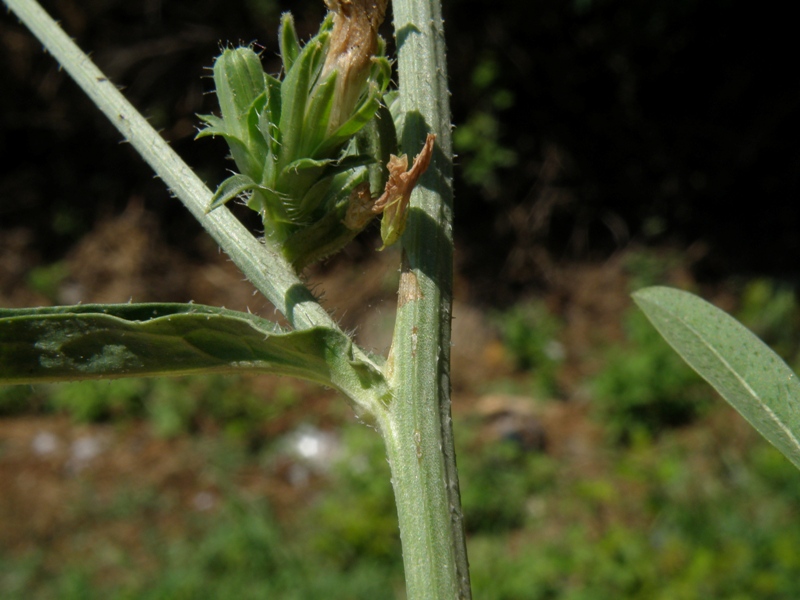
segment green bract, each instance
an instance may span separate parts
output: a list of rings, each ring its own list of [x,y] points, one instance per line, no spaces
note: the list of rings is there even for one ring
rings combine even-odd
[[[321,25],[319,33],[301,48],[291,15],[285,14],[279,38],[285,77],[280,80],[265,73],[258,55],[251,48],[226,49],[214,64],[214,80],[222,117],[209,115],[201,117],[207,125],[196,137],[223,136],[239,171],[227,179],[216,189],[209,211],[244,194],[248,206],[261,215],[266,235],[276,242],[298,270],[311,262],[338,251],[361,230],[348,228],[344,221],[354,187],[369,179],[367,166],[376,161],[373,155],[358,152],[370,144],[356,143],[355,138],[376,115],[389,82],[391,73],[390,63],[383,55],[383,42],[378,43],[380,55],[373,59],[368,76],[353,107],[337,106],[343,100],[335,92],[338,71],[323,74],[333,20],[330,15]],[[337,123],[331,117],[343,112],[350,116]]]

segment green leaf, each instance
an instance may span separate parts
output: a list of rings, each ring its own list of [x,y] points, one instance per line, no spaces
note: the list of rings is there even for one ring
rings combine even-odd
[[[354,188],[367,179],[367,172],[363,169],[346,173],[341,173],[332,178],[326,195],[321,202],[328,212],[324,216],[307,227],[302,227],[289,237],[283,247],[283,252],[287,259],[300,271],[307,266],[334,254],[339,251],[353,239],[360,231],[349,229],[345,221],[349,204],[349,197]]]
[[[207,126],[199,131],[195,137],[195,140],[205,137],[220,135],[230,135],[226,127],[223,119],[214,115],[197,115]]]
[[[29,384],[39,382],[217,372],[257,372],[296,376],[345,390],[383,384],[383,376],[372,367],[353,358],[352,342],[341,332],[319,327],[300,331],[285,332],[271,322],[251,314],[200,305],[162,304],[85,305],[62,307],[19,309],[0,309],[0,384]]]
[[[279,33],[279,42],[280,50],[285,72],[289,71],[300,53],[301,49],[292,14],[287,12],[282,15]]]
[[[281,118],[279,124],[282,145],[281,152],[282,160],[290,162],[301,156],[298,152],[303,133],[307,102],[316,72],[320,65],[323,46],[315,37],[306,45],[292,68],[287,74],[281,85]]]
[[[300,199],[294,202],[289,213],[295,223],[305,225],[309,220],[320,217],[318,211],[322,206],[323,201],[329,193],[331,185],[331,178],[322,178],[311,184]],[[317,241],[321,244],[324,240],[321,239]]]
[[[380,101],[377,87],[373,85],[369,94],[348,120],[346,121],[321,143],[314,151],[314,156],[323,156],[327,155],[361,130],[375,115],[380,105]]]
[[[248,191],[261,188],[262,187],[246,175],[240,174],[235,174],[225,180],[221,183],[212,197],[210,205],[206,210],[207,213],[223,205],[234,198]]]
[[[292,199],[293,206],[290,211],[300,210],[299,204],[301,199],[306,195],[309,189],[317,182],[327,166],[335,161],[331,159],[317,160],[309,158],[302,158],[287,165],[278,176],[278,189]]]
[[[324,81],[315,86],[309,104],[304,124],[304,133],[300,153],[304,156],[313,156],[317,158],[326,158],[331,155],[325,156],[312,155],[312,153],[325,137],[327,130],[334,99],[334,93],[336,89],[337,72],[333,71]]]
[[[375,81],[376,82],[381,93],[385,92],[388,87],[391,80],[392,68],[389,60],[379,52],[379,56],[373,57],[373,65],[371,71],[370,80]]]
[[[387,165],[392,154],[399,154],[397,136],[391,113],[386,106],[381,105],[376,114],[356,136],[356,148],[362,153],[372,157],[369,166],[369,173],[370,189],[375,193],[380,193],[384,190],[388,176]]]
[[[632,294],[635,301],[669,344],[749,422],[796,466],[800,469],[800,384],[797,377],[782,359],[745,327],[724,312],[690,293],[663,287],[650,287]]]
[[[258,127],[263,137],[269,144],[271,153],[274,157],[280,153],[280,132],[278,126],[281,116],[281,83],[278,79],[266,74],[267,94],[267,100],[264,111],[259,115],[259,120]]]
[[[375,159],[372,155],[366,154],[348,154],[340,159],[329,164],[325,169],[322,177],[332,177],[360,167],[364,167],[373,163]]]
[[[262,166],[271,152],[271,146],[270,139],[262,134],[260,129],[261,115],[267,112],[266,107],[268,99],[268,94],[266,90],[255,99],[248,109],[246,120],[247,131],[250,142],[248,148],[249,152],[252,156],[255,163]]]

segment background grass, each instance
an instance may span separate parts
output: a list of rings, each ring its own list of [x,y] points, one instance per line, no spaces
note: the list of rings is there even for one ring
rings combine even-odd
[[[601,599],[786,598],[798,596],[800,474],[680,362],[634,311],[625,311],[619,340],[584,347],[585,376],[571,383],[563,376],[573,368],[575,348],[568,343],[570,325],[549,312],[545,301],[526,301],[492,316],[511,368],[495,383],[524,393],[480,396],[456,406],[456,430],[463,499],[476,597],[494,599]],[[54,477],[74,491],[61,497],[49,527],[39,527],[35,510],[14,537],[6,521],[0,531],[0,595],[4,598],[402,598],[402,566],[388,470],[379,436],[353,419],[343,402],[318,387],[284,380],[211,376],[160,380],[125,380],[0,389],[0,409],[6,426],[34,419],[45,430],[51,422],[102,441],[98,455],[126,456],[139,466],[115,475],[90,456],[83,467],[72,458],[60,461]],[[793,291],[762,279],[726,285],[740,315],[792,360],[797,350],[785,330],[799,315]],[[146,444],[165,444],[160,461],[176,461],[167,478],[148,478]],[[326,451],[307,456],[298,450],[300,439],[314,440]],[[639,256],[626,263],[635,281],[647,257]],[[17,455],[8,439],[0,445],[0,462]],[[44,455],[27,458],[27,469],[38,469]],[[481,398],[494,398],[500,409],[484,410]],[[102,439],[128,439],[124,452]],[[548,352],[554,345],[563,349],[554,359]]]

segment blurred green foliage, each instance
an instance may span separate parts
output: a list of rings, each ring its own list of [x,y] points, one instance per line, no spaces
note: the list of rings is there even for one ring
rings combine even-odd
[[[459,424],[460,437],[473,438],[462,441],[457,449],[462,506],[467,531],[471,534],[485,534],[500,536],[521,528],[526,524],[530,499],[536,496],[546,494],[552,482],[557,466],[553,459],[544,454],[530,452],[515,440],[499,440],[488,443],[480,443],[476,437],[477,432]]]
[[[393,494],[390,484],[390,472],[381,438],[372,431],[362,426],[348,426],[341,431],[344,453],[335,463],[331,477],[331,487],[315,506],[309,521],[314,522],[312,546],[329,560],[336,561],[341,568],[351,568],[366,556],[400,572],[400,561],[401,553],[398,526]]]
[[[503,312],[497,312],[492,315],[492,320],[500,332],[504,346],[514,361],[516,368],[520,370],[530,370],[532,377],[535,393],[546,396],[552,396],[558,393],[557,371],[564,359],[565,350],[559,339],[563,324],[560,319],[549,310],[544,302],[537,300],[531,300],[516,304]]]
[[[632,308],[627,313],[624,320],[627,341],[605,350],[605,366],[592,381],[593,402],[598,414],[612,439],[622,442],[628,442],[638,435],[656,435],[666,428],[684,425],[692,422],[708,408],[713,393],[704,382],[669,346],[638,309]]]
[[[95,380],[89,380],[66,384],[35,386],[0,386],[0,415],[8,416],[33,412],[56,412],[66,414],[81,423],[118,422],[135,419],[148,419],[157,435],[171,437],[197,432],[202,429],[220,430],[229,435],[256,443],[264,424],[282,415],[296,404],[298,397],[291,385],[279,385],[267,400],[252,390],[249,378],[233,376],[209,375],[178,378]]]
[[[595,413],[602,422],[612,441],[629,443],[640,437],[656,436],[667,429],[692,423],[707,411],[715,394],[707,385],[662,338],[639,309],[631,306],[623,316],[624,340],[599,349],[603,356],[603,367],[590,381]],[[624,267],[630,291],[649,286],[668,284],[670,275],[679,269],[686,257],[668,249],[656,250],[642,248],[625,254]]]
[[[68,267],[62,260],[49,265],[39,266],[30,270],[27,275],[27,282],[29,287],[42,295],[52,302],[56,302],[58,298],[58,291],[60,286],[64,279],[68,277],[69,273]]]
[[[305,599],[326,598],[339,599],[388,597],[386,586],[392,574],[367,560],[345,571],[295,543],[278,523],[268,507],[262,502],[248,502],[232,499],[210,519],[198,520],[193,529],[197,539],[191,537],[166,541],[154,530],[143,532],[145,546],[156,567],[150,576],[131,576],[113,584],[98,582],[103,571],[125,567],[125,550],[101,545],[92,552],[94,560],[79,564],[69,560],[63,561],[55,573],[46,566],[42,552],[21,558],[0,555],[0,592],[5,600],[33,600],[55,598],[62,600],[129,599],[149,600],[190,598],[247,600],[268,598]]]
[[[19,385],[14,386],[0,386],[0,417],[10,416],[32,412],[38,410],[39,400],[31,386]]]
[[[800,527],[795,508],[800,498],[800,481],[794,468],[771,446],[743,426],[732,440],[730,424],[695,430],[691,436],[669,431],[657,439],[641,439],[633,446],[600,445],[592,450],[595,466],[588,472],[579,460],[526,453],[513,445],[488,441],[480,436],[480,423],[461,422],[460,462],[475,596],[492,600],[569,600],[747,598],[778,600],[799,596]],[[183,532],[166,535],[151,517],[163,510],[157,494],[125,490],[103,510],[89,487],[81,506],[70,505],[69,511],[85,511],[95,524],[104,519],[112,529],[137,515],[151,523],[137,536],[150,560],[143,564],[118,540],[76,535],[70,542],[76,551],[54,557],[46,544],[33,552],[16,556],[0,549],[0,596],[9,600],[58,598],[63,600],[194,598],[402,598],[402,578],[395,518],[384,455],[378,436],[361,425],[351,424],[341,429],[345,451],[328,477],[328,486],[295,508],[291,520],[279,522],[266,502],[243,499],[232,485],[222,485],[224,497],[213,511],[186,515]],[[235,481],[236,464],[217,471],[219,476]],[[238,467],[255,459],[240,453]],[[732,415],[721,405],[719,414]],[[215,452],[226,452],[224,442]]]
[[[747,282],[744,286],[740,298],[740,305],[736,317],[797,370],[800,365],[800,316],[795,289],[786,283],[767,278],[758,278]]]
[[[518,161],[517,153],[512,149],[501,144],[501,136],[505,128],[501,121],[502,112],[514,105],[515,98],[512,91],[497,85],[498,65],[496,60],[484,55],[475,67],[471,78],[470,95],[473,100],[472,109],[464,123],[455,129],[453,138],[454,148],[459,157],[462,175],[469,184],[476,186],[490,194],[496,194],[503,169],[513,167]]]
[[[609,457],[614,466],[603,472],[608,492],[595,499],[591,511],[577,489],[586,485],[578,479],[562,479],[562,484],[546,494],[540,520],[514,536],[513,544],[504,536],[482,536],[471,539],[470,550],[475,594],[493,600],[543,600],[548,599],[595,600],[614,598],[637,600],[661,599],[740,598],[778,599],[798,597],[800,583],[793,575],[800,561],[790,548],[800,540],[800,523],[792,516],[797,484],[787,493],[771,486],[772,467],[798,482],[795,468],[763,440],[755,440],[744,452],[691,461],[687,445],[674,439],[657,444],[644,444],[636,449],[612,451]],[[558,521],[557,534],[551,527]]]
[[[48,404],[53,410],[68,414],[78,422],[101,422],[115,419],[126,419],[143,416],[145,397],[152,387],[152,382],[146,379],[122,379],[110,381],[95,381],[89,380],[63,385],[51,386]]]

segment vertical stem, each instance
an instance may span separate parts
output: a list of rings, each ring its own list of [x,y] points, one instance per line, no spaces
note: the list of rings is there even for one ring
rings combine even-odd
[[[431,165],[413,194],[406,232],[403,238],[404,251],[397,319],[387,374],[396,394],[383,430],[391,467],[401,532],[408,598],[471,598],[470,585],[452,433],[449,374],[453,244],[452,235],[452,146],[443,28],[440,0],[394,0],[394,23],[397,42],[401,108],[405,119],[400,135],[403,151],[412,156],[420,150],[428,132],[436,133],[437,141]]]

